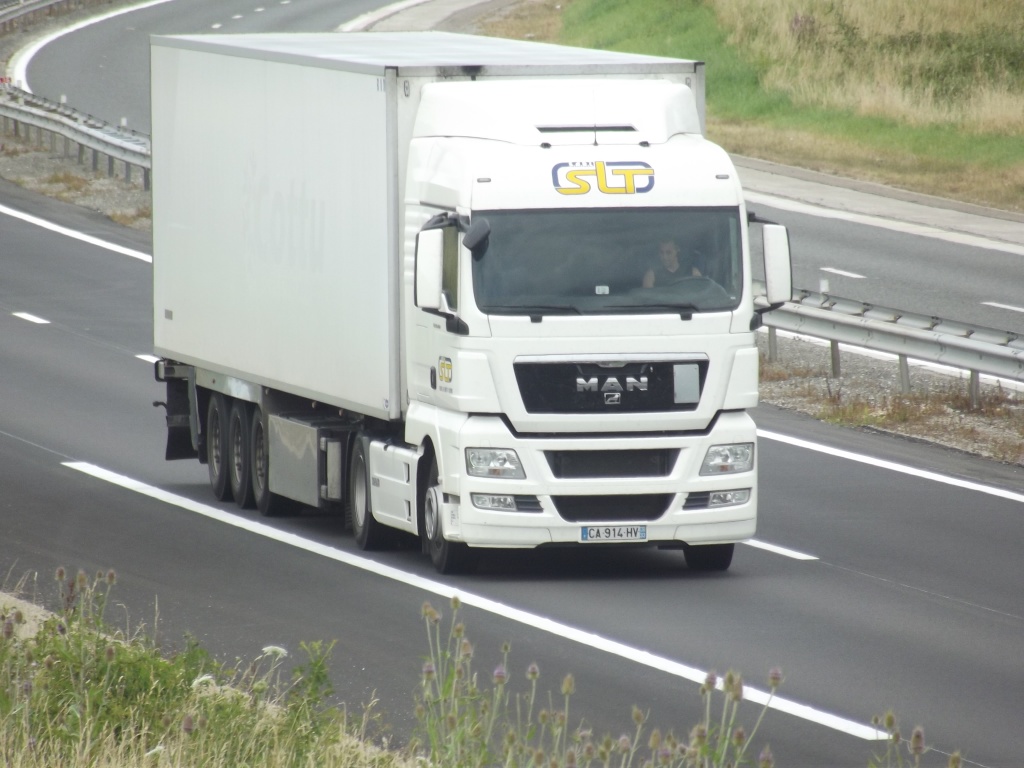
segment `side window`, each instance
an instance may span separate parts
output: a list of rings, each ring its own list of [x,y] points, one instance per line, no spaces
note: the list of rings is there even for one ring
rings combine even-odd
[[[457,228],[453,226],[444,227],[442,281],[442,291],[446,298],[449,308],[454,311],[458,311],[459,283],[458,258],[459,253]]]

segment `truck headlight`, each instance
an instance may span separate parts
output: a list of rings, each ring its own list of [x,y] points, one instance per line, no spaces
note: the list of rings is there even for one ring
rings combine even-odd
[[[738,444],[717,445],[709,448],[701,466],[700,475],[713,475],[745,472],[752,471],[754,464],[754,443],[740,443]]]
[[[466,459],[467,471],[470,476],[481,477],[519,479],[525,479],[526,476],[517,454],[514,450],[506,449],[480,448],[467,448],[466,453]]]

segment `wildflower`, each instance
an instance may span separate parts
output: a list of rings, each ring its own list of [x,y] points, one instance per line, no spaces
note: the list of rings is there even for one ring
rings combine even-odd
[[[646,720],[646,714],[638,707],[635,704],[632,709],[632,719],[635,724],[639,726],[643,724]]]
[[[58,567],[55,572],[55,581],[63,582],[66,576],[66,572],[64,567]]]
[[[631,748],[631,741],[629,736],[625,734],[619,737],[617,746],[620,753],[625,754],[629,752]]]
[[[959,751],[954,751],[950,756],[947,766],[947,768],[961,768],[962,764],[962,760],[961,755]]]
[[[717,674],[713,671],[711,671],[706,674],[705,680],[700,690],[702,696],[714,691],[717,686]]]
[[[539,668],[536,663],[532,663],[528,666],[526,675],[528,680],[537,680],[539,676]]]
[[[910,744],[910,750],[913,755],[922,755],[927,749],[925,744],[923,728],[919,726],[913,729]]]
[[[660,748],[662,741],[662,735],[660,729],[656,728],[653,729],[649,738],[648,747],[651,751],[655,751]]]
[[[463,638],[460,651],[462,657],[467,658],[471,658],[473,654],[473,647],[469,640],[465,638]]]
[[[262,649],[263,655],[273,657],[276,659],[282,659],[288,656],[287,650],[282,647],[273,645],[268,645]]]
[[[743,681],[741,676],[737,674],[734,678],[731,685],[728,689],[728,694],[732,701],[739,702],[743,700]]]
[[[425,681],[431,681],[435,678],[436,674],[436,670],[435,666],[432,662],[428,661],[424,663],[422,670],[423,677]]]
[[[738,748],[742,748],[746,741],[746,735],[743,727],[737,727],[734,731],[732,737],[733,744]]]
[[[561,691],[564,696],[571,696],[575,691],[575,684],[573,674],[567,674],[564,678],[562,684]]]
[[[774,692],[781,684],[783,680],[781,668],[775,667],[770,670],[768,680],[770,689]]]
[[[465,627],[463,623],[459,621],[453,628],[452,632],[454,637],[458,638],[462,638],[465,633]]]
[[[452,596],[451,601],[451,606],[453,611],[457,611],[461,606],[461,600],[457,594]]]
[[[82,568],[77,573],[76,579],[77,585],[81,590],[87,588],[88,584],[88,577]]]
[[[499,664],[495,669],[493,675],[493,681],[495,685],[504,685],[507,680],[507,673],[503,664]]]
[[[774,761],[772,753],[769,746],[766,745],[763,749],[758,759],[758,768],[774,768]]]
[[[116,581],[116,575],[115,570],[111,569],[107,571],[106,577],[106,581],[109,587],[115,585]]]

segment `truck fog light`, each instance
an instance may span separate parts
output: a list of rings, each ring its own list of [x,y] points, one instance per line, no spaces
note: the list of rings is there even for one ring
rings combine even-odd
[[[713,507],[744,504],[749,502],[751,494],[750,489],[738,489],[736,490],[710,492],[709,507]]]
[[[709,448],[701,466],[700,475],[713,475],[731,473],[747,472],[752,470],[754,465],[754,443],[740,443],[738,444],[717,445]]]
[[[480,477],[522,479],[526,478],[525,472],[515,451],[510,449],[472,448],[466,448],[466,459],[467,471],[470,476]]]
[[[516,511],[517,507],[516,502],[514,497],[510,495],[505,495],[483,494],[471,493],[472,504],[478,508],[488,510],[511,511]]]

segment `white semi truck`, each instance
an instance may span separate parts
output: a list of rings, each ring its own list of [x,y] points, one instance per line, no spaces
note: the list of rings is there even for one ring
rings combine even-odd
[[[703,138],[704,66],[699,62],[435,32],[168,36],[152,38],[153,287],[156,376],[167,388],[168,459],[196,458],[207,465],[214,496],[276,516],[307,505],[345,515],[361,548],[384,548],[402,536],[416,536],[440,573],[469,569],[485,548],[648,545],[683,549],[690,568],[724,571],[731,563],[734,544],[755,534],[757,514],[756,434],[748,410],[758,402],[757,330],[763,313],[791,296],[787,230],[767,223],[762,234],[766,297],[755,305],[746,207],[736,171],[725,151]]]

